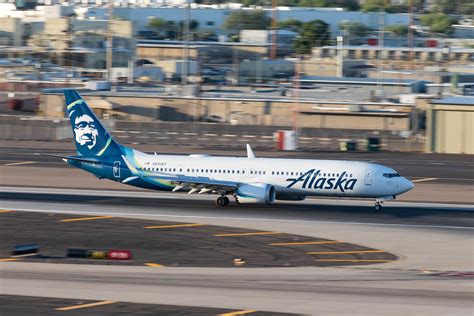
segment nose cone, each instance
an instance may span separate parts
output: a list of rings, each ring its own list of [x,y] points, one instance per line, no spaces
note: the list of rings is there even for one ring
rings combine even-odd
[[[401,194],[409,191],[413,189],[414,188],[414,184],[410,181],[404,177],[400,179],[399,187],[401,192],[399,193]]]

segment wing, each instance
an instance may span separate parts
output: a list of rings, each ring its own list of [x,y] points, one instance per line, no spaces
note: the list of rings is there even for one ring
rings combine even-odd
[[[208,177],[197,177],[157,172],[146,171],[137,169],[125,156],[121,156],[131,171],[133,176],[122,181],[124,184],[135,179],[139,178],[149,183],[160,187],[164,187],[170,189],[174,192],[182,190],[184,191],[188,191],[188,194],[196,193],[203,194],[201,193],[218,194],[228,194],[233,192],[237,189],[239,184],[238,182],[218,180],[212,179]]]
[[[188,194],[197,193],[201,194],[203,193],[226,194],[230,193],[236,190],[238,186],[238,183],[230,181],[226,181],[211,179],[207,177],[192,177],[181,175],[175,175],[177,176],[170,175],[153,173],[152,175],[145,175],[142,179],[149,182],[157,182],[162,183],[162,181],[168,182],[175,187],[171,190],[174,192],[181,190],[188,190]]]

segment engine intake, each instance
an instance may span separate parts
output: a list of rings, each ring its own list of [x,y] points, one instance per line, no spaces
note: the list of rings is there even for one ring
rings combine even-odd
[[[251,184],[243,184],[237,189],[235,193],[235,197],[237,202],[243,204],[247,204],[251,203],[256,204],[272,204],[275,200],[276,194],[275,189],[272,185],[263,183],[255,183]]]

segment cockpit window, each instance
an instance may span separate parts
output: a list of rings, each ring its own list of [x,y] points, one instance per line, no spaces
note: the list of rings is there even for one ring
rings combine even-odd
[[[390,178],[399,177],[401,176],[397,173],[383,173],[383,176],[387,178]]]

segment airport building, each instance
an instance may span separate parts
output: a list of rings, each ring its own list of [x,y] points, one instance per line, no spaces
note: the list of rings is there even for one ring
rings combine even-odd
[[[439,99],[433,99],[426,105],[427,121],[427,132],[426,151],[429,152],[458,154],[474,154],[474,97],[464,96],[453,96]]]
[[[348,59],[361,59],[365,60],[369,63],[376,64],[379,60],[379,56],[385,67],[394,68],[408,69],[412,67],[421,68],[430,65],[448,64],[451,65],[461,65],[474,62],[474,48],[451,48],[425,47],[417,47],[413,48],[405,47],[388,47],[368,46],[364,45],[362,46],[326,46],[313,48],[313,56],[317,58],[328,58],[335,59],[342,53],[343,58]]]

